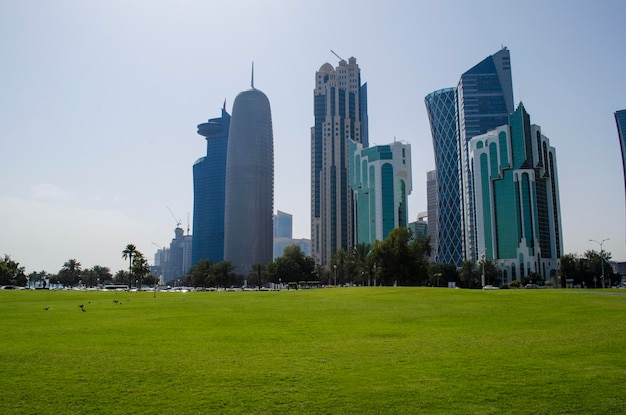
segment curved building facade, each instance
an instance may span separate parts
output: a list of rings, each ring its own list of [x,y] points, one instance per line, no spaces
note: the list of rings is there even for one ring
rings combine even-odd
[[[463,261],[462,222],[458,159],[459,155],[456,133],[456,88],[447,88],[433,92],[424,98],[430,124],[434,153],[436,170],[435,177],[436,187],[434,205],[436,210],[435,214],[431,216],[429,200],[429,218],[436,218],[433,224],[429,221],[429,230],[433,231],[436,238],[431,238],[432,247],[435,255],[435,263],[450,263],[460,267]]]
[[[198,134],[204,136],[207,142],[207,155],[197,160],[193,166],[194,201],[193,220],[192,266],[202,259],[207,259],[213,262],[224,261],[224,214],[227,144],[230,122],[230,116],[223,107],[221,118],[210,119],[207,123],[198,125]]]
[[[238,275],[248,275],[253,265],[257,263],[265,264],[272,260],[273,246],[273,180],[274,176],[273,147],[273,136],[270,103],[266,95],[253,87],[238,94],[234,101],[228,139],[226,166],[224,259],[232,263]]]

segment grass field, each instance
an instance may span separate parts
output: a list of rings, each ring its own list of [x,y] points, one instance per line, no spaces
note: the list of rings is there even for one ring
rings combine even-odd
[[[489,291],[416,288],[345,288],[270,292],[156,293],[77,291],[0,291],[0,413],[7,414],[207,414],[212,413],[281,414],[621,414],[626,413],[626,297],[621,290],[588,293],[578,290],[511,290]]]

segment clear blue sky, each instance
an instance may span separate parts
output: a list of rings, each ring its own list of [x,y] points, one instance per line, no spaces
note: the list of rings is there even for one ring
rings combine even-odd
[[[613,112],[626,107],[626,2],[622,1],[314,1],[57,1],[3,0],[0,5],[0,254],[8,254],[29,272],[43,270],[56,274],[66,260],[76,258],[84,267],[109,266],[114,272],[126,267],[120,253],[129,242],[152,258],[157,246],[169,245],[176,224],[168,206],[186,229],[193,207],[192,164],[207,151],[204,138],[196,134],[196,125],[218,115],[225,99],[229,112],[236,94],[249,86],[251,61],[255,62],[255,86],[268,95],[272,107],[275,153],[275,208],[293,214],[294,237],[309,238],[310,134],[315,71],[324,63],[338,64],[330,48],[344,58],[356,57],[368,86],[370,143],[385,144],[396,138],[412,145],[413,191],[409,199],[410,220],[426,209],[425,172],[434,168],[431,136],[423,99],[431,91],[456,85],[461,73],[503,46],[510,48],[515,102],[523,101],[534,123],[539,124],[557,151],[565,253],[581,253],[600,246],[588,240],[611,238],[603,246],[617,260],[626,261],[624,187],[620,153]]]

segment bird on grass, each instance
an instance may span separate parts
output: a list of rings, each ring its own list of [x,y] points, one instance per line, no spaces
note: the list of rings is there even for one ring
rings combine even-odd
[[[116,299],[113,300],[114,303],[118,303],[118,300]]]
[[[79,307],[81,308],[82,312],[86,312],[86,310],[84,308],[82,304],[80,304]]]
[[[45,307],[44,310],[47,311],[49,310],[49,307]]]

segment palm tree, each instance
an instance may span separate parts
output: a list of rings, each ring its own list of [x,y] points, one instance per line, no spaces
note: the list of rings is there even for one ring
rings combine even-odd
[[[133,260],[132,268],[135,275],[138,279],[137,289],[141,289],[142,285],[142,279],[151,272],[147,261],[144,257],[142,253],[136,250]]]
[[[265,268],[263,264],[259,263],[256,263],[252,265],[252,272],[249,276],[254,277],[254,280],[257,286],[261,287],[262,285],[263,275],[265,272]]]
[[[62,271],[67,274],[68,280],[72,285],[76,283],[80,274],[82,270],[81,263],[75,259],[71,259],[65,262],[63,266]]]
[[[136,254],[138,252],[136,246],[133,244],[128,244],[124,250],[122,252],[122,258],[124,259],[128,259],[129,261],[129,289],[132,285],[132,272],[133,258]]]

